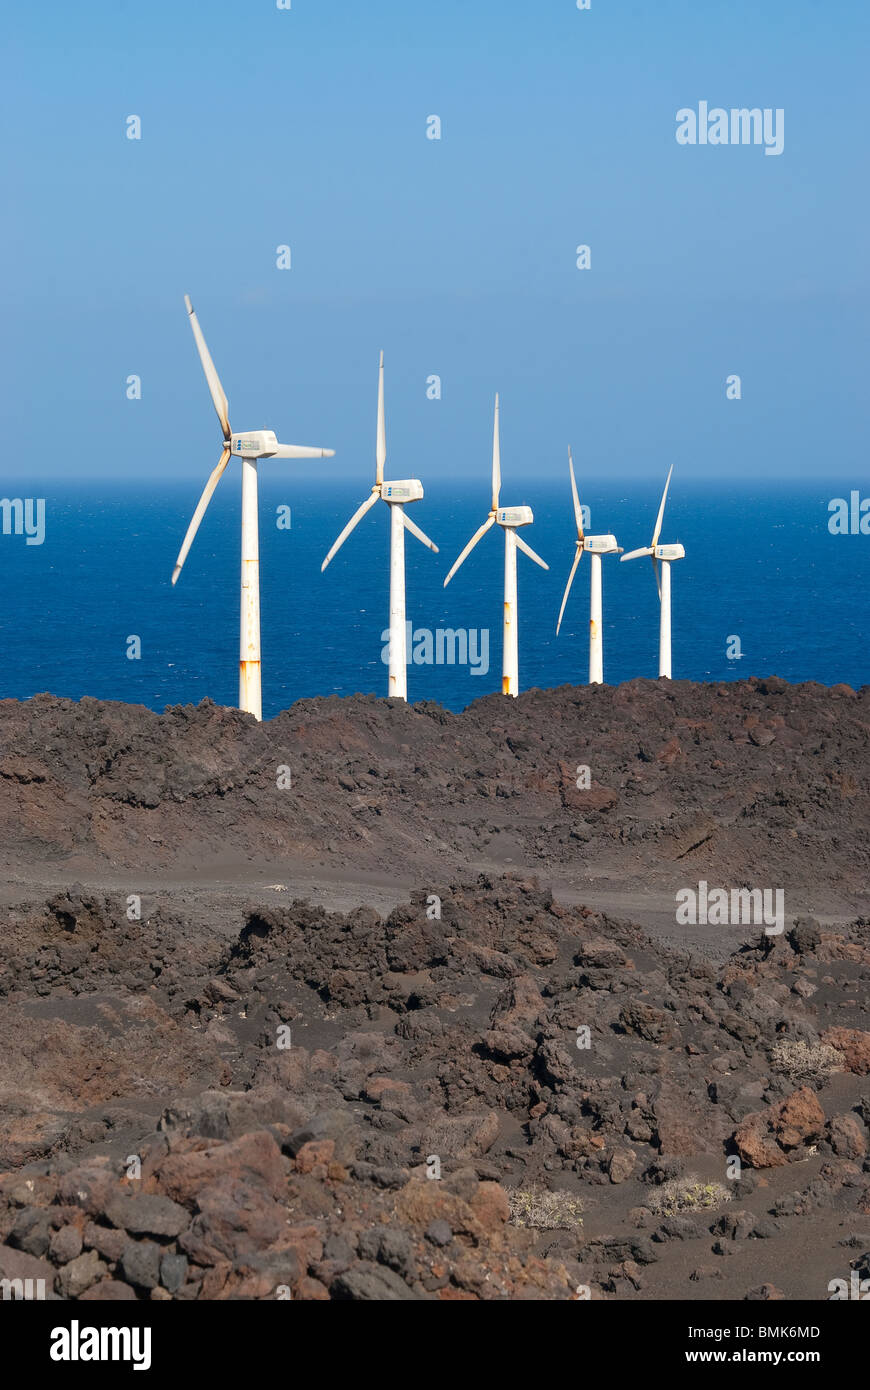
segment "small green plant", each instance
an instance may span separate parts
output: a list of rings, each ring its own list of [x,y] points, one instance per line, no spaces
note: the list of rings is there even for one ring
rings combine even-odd
[[[647,1208],[657,1215],[673,1215],[681,1212],[715,1208],[731,1200],[731,1193],[723,1184],[715,1182],[705,1182],[695,1175],[689,1175],[683,1178],[671,1179],[650,1192],[646,1202]]]
[[[582,1224],[582,1199],[564,1191],[549,1191],[533,1186],[527,1189],[509,1189],[508,1193],[511,1223],[519,1227],[544,1230],[572,1229]]]

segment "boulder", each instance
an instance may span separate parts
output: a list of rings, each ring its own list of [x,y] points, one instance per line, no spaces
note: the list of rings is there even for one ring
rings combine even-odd
[[[825,1123],[824,1113],[814,1092],[809,1087],[801,1087],[783,1100],[763,1111],[748,1115],[738,1126],[733,1135],[733,1141],[742,1160],[754,1168],[763,1168],[781,1166],[798,1157],[804,1147],[821,1137]]]
[[[840,1027],[827,1029],[822,1035],[821,1042],[838,1050],[843,1056],[843,1065],[848,1071],[861,1075],[870,1074],[870,1032]]]

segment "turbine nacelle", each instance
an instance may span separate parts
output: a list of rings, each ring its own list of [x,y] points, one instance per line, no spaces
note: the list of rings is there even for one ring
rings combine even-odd
[[[676,561],[685,557],[685,550],[682,544],[660,544],[655,547],[654,556],[657,560],[671,562]]]
[[[274,431],[261,430],[247,432],[231,437],[230,450],[232,454],[240,457],[253,459],[273,456],[277,452],[278,442]]]
[[[614,535],[610,534],[591,536],[587,535],[582,542],[578,541],[577,544],[592,554],[609,554],[620,553],[620,548]]]
[[[495,519],[498,524],[507,528],[515,528],[531,524],[534,520],[532,508],[526,506],[498,508],[495,515]]]
[[[241,458],[250,460],[273,457],[297,458],[314,457],[334,457],[334,450],[310,448],[306,446],[285,445],[278,442],[274,432],[270,430],[259,430],[233,435],[229,439],[230,453]]]
[[[416,479],[405,479],[394,481],[385,481],[380,484],[380,495],[383,501],[404,504],[423,499],[424,491],[421,481]]]

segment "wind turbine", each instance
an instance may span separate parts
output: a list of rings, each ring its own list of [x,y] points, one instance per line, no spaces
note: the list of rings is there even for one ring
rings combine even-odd
[[[547,571],[548,566],[517,533],[517,528],[533,523],[533,510],[528,506],[499,508],[499,497],[501,482],[499,420],[499,397],[497,392],[495,400],[493,440],[492,481],[491,507],[487,518],[462,551],[444,581],[445,587],[484,534],[497,522],[503,528],[505,543],[503,630],[503,660],[502,693],[514,697],[518,694],[518,630],[516,550],[517,546],[537,564]]]
[[[580,503],[575,478],[571,453],[569,448],[569,469],[577,533],[576,552],[563,597],[556,628],[558,634],[571,587],[584,550],[590,554],[590,614],[589,637],[589,683],[603,683],[602,583],[601,570],[601,557],[605,554],[622,553],[613,534],[584,536]]]
[[[322,573],[356,525],[378,500],[383,500],[390,507],[390,563],[388,696],[407,700],[407,672],[404,537],[405,529],[437,554],[438,548],[404,512],[405,504],[424,498],[423,484],[417,479],[383,481],[386,450],[384,404],[384,354],[381,350],[379,366],[376,457],[376,476],[370,495],[354,514],[327,554],[321,566]]]
[[[655,524],[650,546],[637,549],[621,556],[621,562],[642,556],[651,556],[659,595],[660,606],[659,677],[671,678],[671,587],[670,564],[685,557],[684,547],[680,544],[658,544],[673,466],[670,467]],[[658,569],[659,560],[662,566],[660,580]]]
[[[262,458],[317,458],[334,456],[334,450],[301,446],[280,444],[271,430],[251,431],[241,435],[233,435],[228,418],[228,403],[189,296],[185,294],[185,302],[199,355],[223,435],[222,454],[206,484],[187,531],[172,574],[172,585],[176,583],[209,502],[232,456],[239,456],[242,466],[240,661],[239,666],[239,707],[261,721],[262,715],[260,641],[259,567],[257,485],[257,461]]]

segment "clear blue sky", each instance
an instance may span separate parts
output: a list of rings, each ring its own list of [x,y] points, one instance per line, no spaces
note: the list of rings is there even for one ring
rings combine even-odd
[[[4,20],[2,361],[6,491],[45,476],[204,479],[218,455],[218,432],[181,300],[190,291],[228,395],[234,428],[274,427],[280,439],[335,447],[334,471],[363,477],[373,465],[377,351],[386,349],[390,473],[486,478],[493,391],[501,390],[505,474],[564,476],[566,446],[600,477],[641,474],[657,481],[671,462],[687,477],[866,477],[868,270],[867,84],[870,7],[862,0],[593,0],[587,12],[567,0],[297,0],[284,12],[271,0],[105,0],[76,6],[54,1],[8,9]],[[754,148],[683,148],[675,142],[675,111],[706,99],[711,105],[785,108],[785,153],[775,159]],[[727,374],[742,375],[743,401],[725,401]],[[575,269],[576,244],[592,246],[592,270]],[[291,244],[293,270],[275,269],[276,246]],[[125,400],[125,379],[140,374],[144,399]],[[442,376],[443,400],[426,400],[428,374]],[[425,139],[427,115],[442,118],[441,142]],[[142,118],[141,142],[124,137],[129,114]]]

